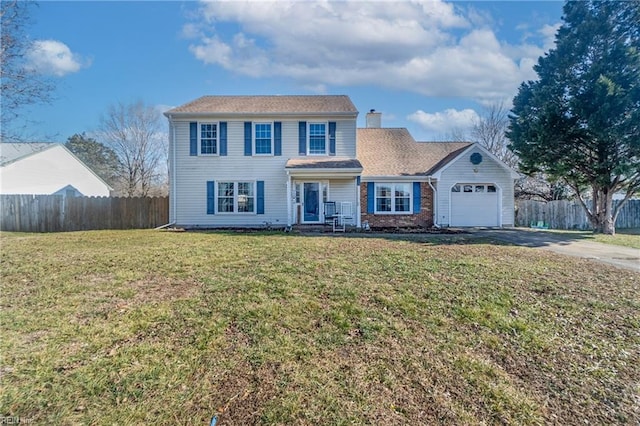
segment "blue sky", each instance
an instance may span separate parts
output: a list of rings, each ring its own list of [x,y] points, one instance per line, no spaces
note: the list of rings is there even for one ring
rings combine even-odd
[[[430,1],[280,1],[276,2],[124,1],[43,1],[33,11],[33,24],[27,29],[35,50],[29,55],[33,67],[56,80],[56,101],[24,111],[34,138],[63,142],[74,133],[97,131],[101,116],[111,104],[141,100],[160,109],[181,105],[202,95],[347,94],[360,111],[359,126],[364,125],[364,114],[372,108],[383,113],[383,127],[407,127],[418,141],[450,139],[452,132],[465,132],[484,107],[503,100],[508,106],[522,80],[536,79],[532,67],[538,57],[553,46],[554,35],[560,23],[563,3],[556,1],[482,1],[460,2]]]

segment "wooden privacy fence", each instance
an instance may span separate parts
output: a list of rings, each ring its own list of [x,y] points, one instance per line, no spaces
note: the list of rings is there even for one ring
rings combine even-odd
[[[50,232],[107,229],[140,229],[157,227],[168,223],[168,197],[67,197],[60,195],[0,195],[0,229],[4,231],[37,232]]]
[[[526,200],[516,202],[516,226],[523,226],[527,227],[542,221],[552,229],[567,229],[590,230],[592,227],[581,205],[576,201],[561,200],[548,202]],[[615,226],[620,229],[625,228],[640,228],[640,200],[629,200],[622,208],[617,218]],[[614,201],[615,206],[618,201]]]

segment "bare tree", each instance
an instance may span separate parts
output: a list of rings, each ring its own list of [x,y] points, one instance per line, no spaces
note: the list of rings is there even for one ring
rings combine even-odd
[[[518,164],[518,158],[508,147],[509,141],[506,135],[509,123],[508,115],[509,111],[502,101],[491,105],[485,109],[478,119],[474,121],[471,131],[471,136],[474,141],[480,144],[502,161],[512,168],[516,168]]]
[[[167,166],[162,164],[166,158],[164,136],[161,131],[162,125],[160,113],[155,107],[145,105],[141,100],[127,105],[120,103],[110,106],[101,121],[101,137],[106,145],[112,149],[117,155],[121,164],[120,179],[122,186],[121,192],[127,196],[138,196],[159,195],[156,190],[159,182],[163,180],[164,175],[162,168]]]
[[[18,131],[15,127],[15,119],[19,117],[19,112],[23,107],[39,103],[51,103],[54,86],[53,81],[28,66],[27,59],[27,54],[32,45],[26,33],[26,28],[30,23],[29,9],[36,4],[32,1],[16,0],[1,0],[0,5],[1,32],[0,49],[0,90],[2,94],[2,103],[0,111],[0,137],[4,140],[19,140]]]
[[[508,148],[510,141],[506,134],[509,124],[509,111],[502,102],[491,105],[485,109],[478,119],[474,121],[471,131],[471,139],[480,144],[511,168],[519,170],[519,157]],[[515,198],[520,199],[529,199],[549,201],[567,198],[568,194],[568,187],[560,182],[550,182],[543,173],[532,176],[524,176],[515,183]]]

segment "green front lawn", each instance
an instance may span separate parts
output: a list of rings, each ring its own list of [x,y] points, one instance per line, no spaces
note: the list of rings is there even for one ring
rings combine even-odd
[[[622,246],[640,249],[640,228],[630,228],[628,229],[616,229],[616,234],[614,235],[597,234],[590,231],[578,231],[556,230],[550,230],[544,231],[563,235],[568,237],[597,242],[606,244]]]
[[[615,235],[592,234],[589,236],[597,242],[608,244],[631,247],[633,248],[640,249],[640,228],[632,228],[630,229],[617,229]]]
[[[206,424],[216,414],[220,425],[242,424],[582,424],[637,424],[640,375],[640,274],[585,260],[527,248],[491,245],[481,241],[416,235],[411,237],[307,236],[273,233],[179,233],[144,231],[97,231],[56,234],[2,234],[0,378],[0,411],[3,416],[18,416],[38,424]]]

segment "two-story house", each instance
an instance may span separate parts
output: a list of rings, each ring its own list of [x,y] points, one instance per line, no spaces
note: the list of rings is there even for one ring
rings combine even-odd
[[[170,221],[176,225],[193,228],[277,226],[325,223],[332,204],[342,219],[358,227],[365,222],[372,227],[483,226],[512,226],[514,222],[514,181],[519,175],[480,145],[464,142],[417,142],[406,129],[382,128],[380,114],[372,110],[367,115],[367,128],[356,129],[357,110],[348,96],[206,96],[166,112],[170,126]]]
[[[170,126],[170,220],[184,227],[222,227],[302,224],[315,224],[324,222],[323,202],[330,200],[350,208],[355,226],[359,224],[359,183],[362,166],[356,158],[356,121],[358,112],[348,96],[205,96],[166,112]]]

